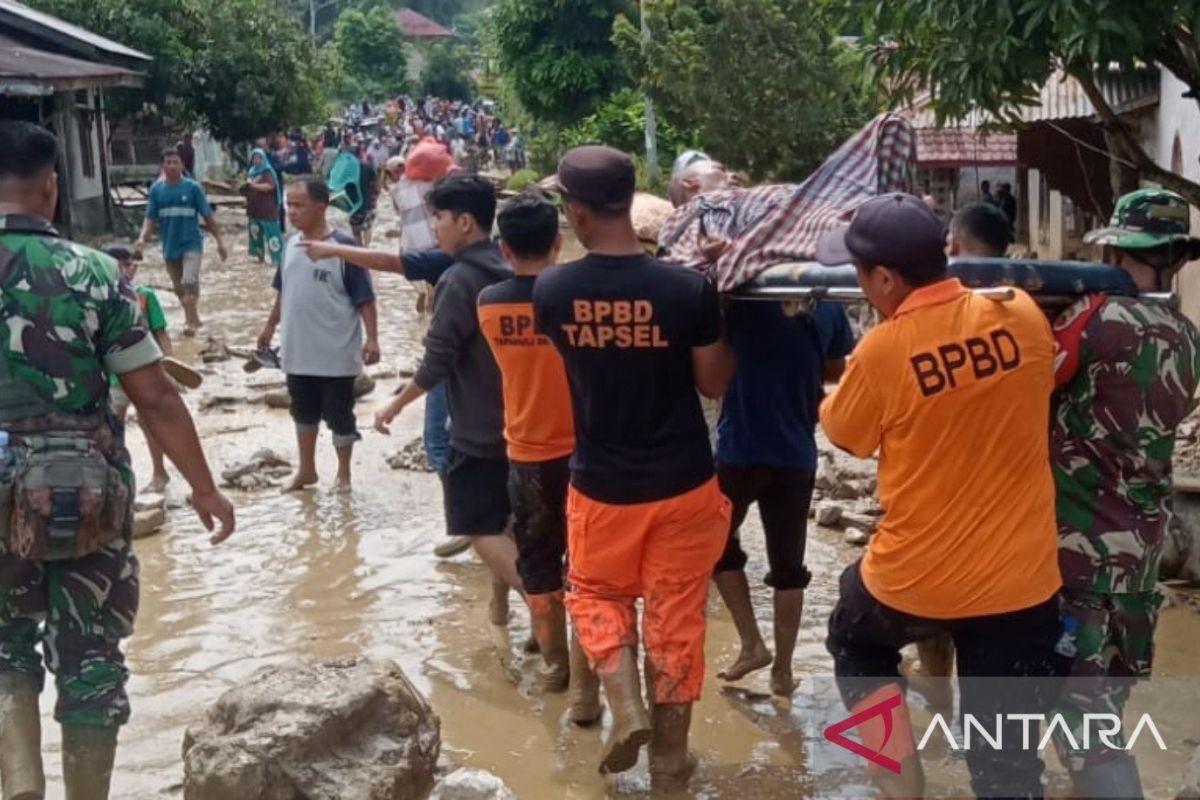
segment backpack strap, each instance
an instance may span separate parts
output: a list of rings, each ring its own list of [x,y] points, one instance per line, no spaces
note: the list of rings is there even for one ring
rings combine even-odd
[[[1055,340],[1054,374],[1056,388],[1060,388],[1068,384],[1074,377],[1080,367],[1082,341],[1083,335],[1089,323],[1104,306],[1107,300],[1107,295],[1103,293],[1089,295],[1082,301],[1077,303],[1055,321],[1053,328]]]

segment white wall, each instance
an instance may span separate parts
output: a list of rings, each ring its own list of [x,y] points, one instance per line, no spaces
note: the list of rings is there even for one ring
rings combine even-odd
[[[76,102],[74,94],[70,92],[65,125],[70,149],[68,158],[73,200],[80,201],[104,196],[101,166],[100,138],[103,133],[98,117],[92,116],[91,135],[86,141],[81,141],[79,122],[84,104]],[[93,176],[86,176],[83,171],[83,154],[85,149],[90,150]],[[87,108],[95,111],[97,107],[97,90],[87,90]]]
[[[1151,154],[1159,165],[1171,170],[1173,146],[1177,134],[1181,145],[1183,175],[1193,181],[1200,181],[1200,108],[1195,99],[1182,97],[1188,86],[1164,68],[1160,80],[1160,100],[1155,141]],[[1183,270],[1178,280],[1178,286],[1183,312],[1200,325],[1200,262],[1194,262]],[[1191,224],[1193,233],[1200,233],[1200,211],[1194,206],[1191,210]]]

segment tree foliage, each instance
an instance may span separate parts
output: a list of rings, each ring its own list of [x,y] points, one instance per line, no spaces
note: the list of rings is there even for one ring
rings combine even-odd
[[[472,84],[469,75],[471,67],[471,53],[465,46],[452,42],[436,44],[430,47],[425,64],[421,73],[421,93],[427,96],[463,100],[470,100],[472,95]]]
[[[346,100],[377,99],[398,94],[407,88],[407,44],[391,10],[383,6],[375,6],[366,11],[351,9],[341,14],[334,28],[334,44],[344,66],[346,79],[342,93]]]
[[[1118,118],[1104,98],[1095,78],[1097,68],[1129,71],[1154,62],[1165,66],[1191,88],[1191,97],[1200,98],[1200,0],[1153,0],[1149,3],[1118,0],[895,0],[877,3],[837,0],[846,19],[861,23],[868,62],[881,86],[888,87],[897,98],[905,99],[922,90],[934,91],[933,106],[942,119],[955,119],[978,107],[1004,121],[1017,122],[1019,107],[1037,101],[1038,89],[1060,68],[1078,80],[1098,113],[1115,153],[1138,165],[1144,176],[1182,193],[1200,206],[1200,186],[1159,167],[1141,146],[1138,134]]]
[[[615,90],[629,83],[611,40],[614,19],[628,6],[626,0],[499,0],[494,10],[492,20],[501,68],[525,108],[539,120],[570,124],[588,115]]]
[[[144,88],[136,90],[121,90],[110,94],[109,112],[117,118],[152,106],[181,124],[206,125],[216,137],[228,141],[246,140],[287,125],[312,122],[323,116],[329,67],[292,17],[270,3],[254,0],[30,0],[36,7],[153,56]]]
[[[690,132],[696,143],[731,166],[748,171],[756,179],[800,180],[807,176],[834,148],[869,117],[872,111],[849,60],[833,34],[831,23],[812,0],[645,0],[645,14],[650,36],[644,40],[637,25],[623,16],[616,24],[615,42],[630,71],[658,105],[662,117],[676,129]]]

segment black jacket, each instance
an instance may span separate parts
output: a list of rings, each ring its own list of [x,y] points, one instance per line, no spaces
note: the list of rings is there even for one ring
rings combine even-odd
[[[455,255],[455,263],[440,277],[435,289],[432,319],[424,340],[425,354],[413,380],[426,392],[446,380],[450,420],[450,445],[468,455],[483,458],[504,458],[506,451],[503,435],[503,404],[500,372],[489,347],[480,330],[477,311],[478,294],[486,287],[511,277],[513,273],[494,243],[482,242],[461,249]]]

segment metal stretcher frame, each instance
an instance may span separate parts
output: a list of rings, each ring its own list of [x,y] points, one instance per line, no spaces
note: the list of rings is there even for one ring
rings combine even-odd
[[[977,293],[999,299],[1011,298],[1015,287],[1030,293],[1042,306],[1066,306],[1083,295],[1099,293],[1140,297],[1153,302],[1174,302],[1176,298],[1172,292],[1139,293],[1128,274],[1119,268],[1100,263],[997,258],[959,258],[951,260],[948,273]],[[777,264],[730,294],[731,299],[767,301],[819,301],[856,302],[864,299],[853,265],[828,267],[815,262]]]

